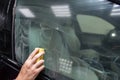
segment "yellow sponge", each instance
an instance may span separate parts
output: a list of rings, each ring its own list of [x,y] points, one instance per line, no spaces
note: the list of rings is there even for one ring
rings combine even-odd
[[[41,61],[39,60],[44,60],[42,59],[44,58],[42,54],[37,60],[36,62]],[[43,48],[39,48],[39,52],[38,53],[44,52],[46,50]]]

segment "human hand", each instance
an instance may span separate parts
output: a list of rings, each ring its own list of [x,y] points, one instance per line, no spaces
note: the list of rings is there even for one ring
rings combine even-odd
[[[39,57],[45,54],[45,52],[41,52],[40,54],[37,54],[39,50],[39,48],[35,48],[35,49],[30,55],[23,65],[16,79],[17,80],[35,80],[35,79],[38,75],[44,68],[44,64],[43,66],[44,60],[41,60],[37,62],[36,61]]]

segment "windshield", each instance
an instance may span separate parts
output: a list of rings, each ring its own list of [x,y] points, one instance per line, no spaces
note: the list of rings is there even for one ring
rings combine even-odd
[[[45,69],[45,74],[56,80],[118,80],[119,78],[120,70],[119,66],[120,62],[119,54],[120,50],[120,40],[119,33],[120,33],[119,29],[120,23],[119,25],[120,19],[120,7],[118,4],[114,4],[108,1],[104,0],[49,0],[17,0],[15,21],[15,50],[16,60],[20,63],[24,63],[24,62],[31,52],[37,47],[43,48],[46,50],[46,54],[44,55],[46,70]]]

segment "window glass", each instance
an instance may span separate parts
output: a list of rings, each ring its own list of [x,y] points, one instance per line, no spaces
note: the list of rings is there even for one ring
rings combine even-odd
[[[114,4],[108,1],[104,0],[56,0],[50,0],[52,1],[46,0],[18,0],[17,3],[16,9],[15,24],[15,48],[16,60],[20,63],[24,63],[24,62],[28,56],[36,47],[45,48],[46,52],[44,56],[46,69],[45,74],[56,80],[118,80],[119,78],[119,74],[120,70],[119,66],[120,62],[119,59],[120,38],[119,33],[120,33],[119,29],[120,13],[119,9],[120,7],[118,4]]]

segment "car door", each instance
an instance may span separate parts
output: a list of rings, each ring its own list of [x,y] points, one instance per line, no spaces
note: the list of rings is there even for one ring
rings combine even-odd
[[[46,54],[44,56],[46,69],[41,73],[47,78],[45,79],[56,80],[119,80],[119,74],[116,70],[120,70],[118,66],[116,64],[118,64],[119,56],[118,51],[119,53],[119,23],[120,19],[119,10],[120,7],[119,4],[113,3],[109,1],[105,0],[70,0],[50,0],[52,1],[46,0],[17,0],[16,3],[14,21],[15,24],[14,29],[15,37],[14,35],[15,51],[15,58],[18,63],[23,64],[33,49],[37,47],[43,48],[46,50]],[[113,65],[114,62],[116,66],[114,68]],[[38,80],[42,77],[38,76]]]

